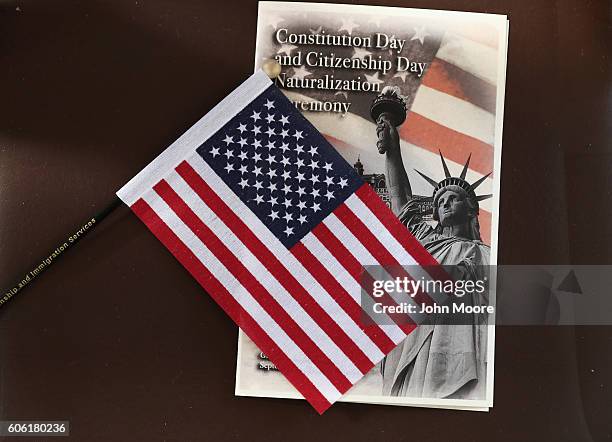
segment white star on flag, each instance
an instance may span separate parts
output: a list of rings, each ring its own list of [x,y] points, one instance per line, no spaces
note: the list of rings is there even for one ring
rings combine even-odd
[[[349,35],[352,34],[354,28],[358,27],[360,26],[351,19],[342,19],[342,24],[340,28],[339,27],[339,32],[346,31],[347,31]]]
[[[427,36],[431,35],[426,31],[426,29],[424,25],[419,27],[415,27],[415,33],[413,37],[412,36],[411,41],[416,40],[417,40],[422,44],[424,44],[424,40]]]
[[[374,72],[376,73],[372,75],[364,74],[365,77],[367,82],[373,84],[380,84],[385,82],[379,78],[379,72]]]
[[[299,47],[294,45],[288,44],[282,44],[278,50],[277,49],[277,54],[281,54],[290,55],[292,51],[298,48]]]
[[[363,60],[365,56],[370,56],[371,52],[365,49],[357,47],[355,47],[354,50],[353,56],[350,58],[354,59],[358,59]]]
[[[300,79],[298,80],[302,80],[307,76],[312,75],[312,73],[307,70],[304,66],[300,66],[299,68],[293,67],[293,78]]]
[[[400,71],[402,72],[398,72],[391,78],[397,78],[395,77],[402,79],[403,83],[404,81],[405,83],[408,72],[406,71]]]

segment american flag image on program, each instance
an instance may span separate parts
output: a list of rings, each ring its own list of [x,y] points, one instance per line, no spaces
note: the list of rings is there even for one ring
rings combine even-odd
[[[371,147],[376,145],[376,125],[370,117],[370,107],[378,92],[362,92],[304,87],[301,82],[315,81],[326,76],[348,81],[357,78],[381,89],[387,86],[397,87],[406,100],[408,111],[406,121],[398,128],[404,156],[413,189],[418,194],[428,186],[414,170],[418,170],[429,176],[438,176],[441,151],[451,169],[460,170],[470,156],[467,179],[476,180],[494,170],[494,152],[502,147],[496,144],[496,115],[502,111],[497,106],[504,98],[497,93],[505,87],[499,76],[501,54],[505,59],[505,33],[500,32],[492,15],[490,20],[476,14],[396,8],[382,8],[359,5],[334,5],[322,4],[302,6],[289,2],[260,2],[259,10],[256,66],[261,66],[264,61],[273,57],[295,58],[298,51],[302,53],[302,66],[284,65],[277,84],[290,99],[301,103],[350,102],[349,109],[340,121],[325,112],[307,112],[307,117],[341,154],[352,163],[360,157],[367,174],[384,172],[384,157]],[[330,46],[279,43],[275,38],[280,28],[298,35],[322,34],[358,38],[372,38],[380,32],[406,42],[401,51],[345,46]],[[305,65],[304,55],[312,52],[354,60],[380,59],[395,66],[386,73],[364,69],[348,69]],[[494,233],[494,204],[489,200],[481,204],[478,218],[483,242],[490,245]],[[396,56],[427,65],[422,75],[396,69]],[[493,193],[493,183],[496,172],[482,183],[483,193]],[[452,20],[443,20],[446,14],[452,14]]]
[[[362,265],[374,263],[412,265],[436,265],[435,261],[409,233],[374,192],[266,76],[259,70],[183,135],[119,191],[118,195],[136,214],[226,312],[260,348],[319,413],[323,412],[363,376],[415,328],[400,320],[383,325],[364,325],[360,319],[360,299],[363,282]]]

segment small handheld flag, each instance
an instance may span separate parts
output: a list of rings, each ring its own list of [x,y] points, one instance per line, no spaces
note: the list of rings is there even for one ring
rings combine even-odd
[[[321,414],[410,333],[415,325],[400,322],[389,325],[363,325],[359,320],[363,265],[434,265],[438,264],[396,218],[370,187],[301,114],[261,70],[249,78],[116,193],[136,214],[317,410]]]

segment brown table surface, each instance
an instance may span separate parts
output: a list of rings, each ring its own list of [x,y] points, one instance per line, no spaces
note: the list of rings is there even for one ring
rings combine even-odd
[[[498,328],[495,373],[495,407],[488,413],[465,412],[338,403],[321,417],[303,401],[233,397],[237,328],[130,211],[124,206],[0,312],[0,419],[69,419],[73,440],[234,440],[579,441],[612,439],[612,329],[608,327],[502,327]],[[0,287],[6,287],[69,231],[105,205],[120,186],[252,72],[257,6],[255,1],[6,1],[0,2]],[[580,0],[505,1],[501,0],[374,1],[373,3],[508,14],[511,23],[504,126],[500,245],[500,263],[612,263],[612,188],[610,57],[610,1]]]

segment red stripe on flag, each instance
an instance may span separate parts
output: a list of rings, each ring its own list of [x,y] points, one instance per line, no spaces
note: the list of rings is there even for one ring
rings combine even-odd
[[[370,274],[364,270],[363,266],[341,242],[324,223],[320,223],[311,231],[326,248],[332,252],[338,261],[371,297],[373,292],[374,280]],[[414,330],[415,326],[408,315],[392,313],[388,315],[405,334],[409,334]],[[386,294],[378,300],[386,305],[397,305],[389,295]]]
[[[344,225],[347,229],[351,231],[355,237],[364,239],[362,244],[386,271],[393,277],[406,278],[413,279],[400,263],[356,215],[345,205],[340,205],[333,212]],[[433,300],[420,290],[412,297],[418,304],[433,304]],[[432,259],[436,266],[438,264]],[[409,248],[406,252],[410,253]]]
[[[319,368],[342,394],[350,388],[352,384],[339,369],[320,348],[304,331],[254,276],[236,257],[218,237],[203,223],[191,209],[170,186],[164,179],[153,187],[158,194],[203,243],[226,267],[234,276],[249,292],[290,337]]]
[[[460,164],[464,164],[469,154],[471,153],[470,169],[486,174],[491,172],[493,163],[493,150],[492,146],[479,140],[444,126],[414,112],[410,112],[405,122],[399,130],[400,137],[408,142],[437,154],[440,148],[443,153],[444,157]]]
[[[257,258],[275,278],[302,307],[308,314],[342,350],[360,370],[365,375],[374,365],[358,346],[346,333],[316,301],[277,258],[235,213],[225,203],[189,164],[185,161],[175,168],[179,174],[194,191],[206,204]]]
[[[434,59],[422,80],[422,85],[426,86],[455,97],[469,102],[495,115],[496,107],[496,87],[468,72],[452,64],[440,59]]]
[[[490,245],[491,241],[491,213],[487,211],[481,210],[479,212],[478,221],[479,221],[481,237],[482,241],[488,245]]]
[[[448,274],[440,267],[438,262],[424,247],[388,209],[383,201],[379,199],[375,201],[376,192],[369,186],[364,185],[358,189],[355,193],[362,201],[375,215],[399,243],[427,272],[433,277],[440,280],[445,280],[449,278]]]
[[[209,294],[262,351],[264,351],[269,358],[282,372],[285,376],[320,414],[332,406],[312,383],[275,343],[249,314],[246,310],[242,308],[225,288],[206,268],[191,251],[157,215],[144,200],[140,199],[131,207],[134,212]]]
[[[365,314],[359,305],[333,276],[307,248],[299,241],[291,250],[294,255],[323,286],[328,292],[336,294],[342,301],[343,307],[365,333],[378,347],[382,352],[386,354],[396,346],[379,328],[374,329],[361,323],[361,315]]]
[[[423,246],[406,228],[388,208],[385,203],[381,200],[371,186],[364,183],[355,193],[360,199],[372,212],[376,217],[398,242],[415,260],[419,264],[423,266],[434,266],[439,264]]]

